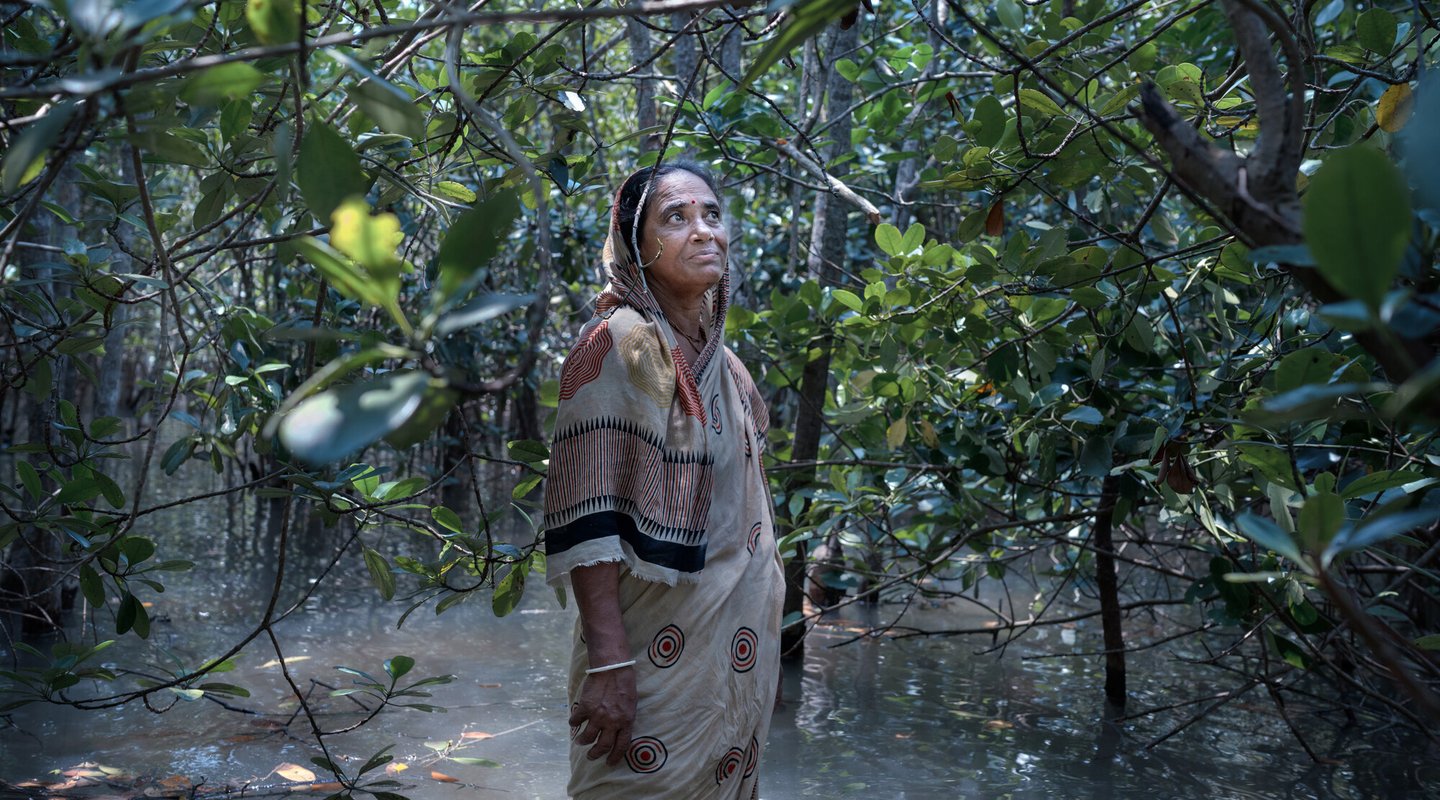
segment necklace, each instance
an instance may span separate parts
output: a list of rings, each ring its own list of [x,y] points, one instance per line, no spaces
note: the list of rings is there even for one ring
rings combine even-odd
[[[697,352],[704,351],[705,337],[703,327],[699,329],[699,336],[694,338],[677,326],[672,324],[672,328],[694,346]]]

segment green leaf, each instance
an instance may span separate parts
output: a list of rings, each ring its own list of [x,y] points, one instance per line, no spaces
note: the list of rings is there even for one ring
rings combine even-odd
[[[788,18],[777,33],[765,46],[746,71],[741,81],[742,87],[747,87],[793,49],[825,28],[831,22],[841,17],[856,7],[860,0],[800,0],[789,9]]]
[[[999,99],[987,93],[976,102],[972,115],[972,123],[978,123],[979,129],[974,135],[975,142],[980,146],[993,147],[999,143],[1004,134],[1008,118]]]
[[[246,18],[252,30],[260,41],[265,44],[296,42],[299,36],[299,3],[294,0],[247,0],[246,9]]]
[[[503,617],[512,612],[518,605],[523,595],[526,576],[529,571],[529,559],[522,559],[514,564],[507,574],[498,583],[495,588],[492,600],[492,607],[496,616]]]
[[[1278,527],[1273,521],[1245,511],[1237,517],[1237,524],[1241,533],[1259,545],[1276,553],[1298,564],[1302,563],[1300,552],[1293,538]]]
[[[73,117],[76,107],[74,100],[56,104],[45,116],[23,128],[14,138],[5,153],[3,164],[0,168],[0,193],[9,194],[36,176],[43,167],[45,153],[55,142]]]
[[[903,254],[903,236],[895,225],[888,223],[881,223],[875,230],[874,237],[877,244],[887,255],[896,256]]]
[[[1414,642],[1415,646],[1427,650],[1440,650],[1440,634],[1430,634],[1417,638]]]
[[[528,440],[514,440],[507,443],[507,451],[513,459],[534,465],[538,465],[548,459],[550,455],[548,447],[541,441]]]
[[[1289,456],[1284,448],[1272,445],[1247,443],[1235,445],[1242,461],[1250,465],[1263,477],[1270,482],[1294,489],[1294,478]]]
[[[1337,362],[1344,359],[1318,347],[1311,346],[1291,353],[1282,358],[1276,369],[1275,383],[1277,391],[1286,392],[1310,384],[1325,384],[1336,368]]]
[[[185,80],[179,92],[179,97],[187,103],[194,105],[220,107],[228,101],[243,98],[250,98],[252,94],[265,80],[265,74],[247,62],[230,62],[211,67],[193,75]]]
[[[1379,544],[1392,538],[1440,520],[1440,506],[1368,517],[1357,525],[1341,530],[1331,541],[1324,554],[1323,563],[1327,564],[1336,556]]]
[[[1345,486],[1340,492],[1340,496],[1347,500],[1359,498],[1385,491],[1422,478],[1422,474],[1418,472],[1399,470],[1392,471],[1382,470],[1356,479]]]
[[[1022,88],[1019,93],[1022,112],[1034,112],[1046,117],[1063,116],[1065,111],[1053,100],[1049,96],[1038,90],[1030,88]]]
[[[512,491],[512,499],[518,500],[522,499],[537,486],[544,476],[539,474],[529,474],[516,485]]]
[[[365,195],[368,185],[358,157],[348,143],[332,128],[318,120],[311,120],[301,143],[295,176],[302,195],[314,218],[322,225],[328,225],[335,210],[348,197]]]
[[[853,292],[843,289],[835,289],[830,293],[835,300],[853,311],[858,312],[862,310],[864,303],[862,299]]]
[[[196,688],[204,692],[228,695],[237,697],[246,698],[251,696],[250,691],[241,686],[225,683],[206,683],[200,685]]]
[[[425,119],[414,99],[402,89],[372,74],[371,76],[349,89],[348,94],[366,115],[373,119],[382,131],[406,136],[413,141],[421,141],[425,135]]]
[[[497,192],[479,205],[462,213],[451,225],[440,246],[438,258],[440,292],[445,297],[453,296],[465,286],[474,272],[489,261],[498,252],[500,245],[520,210],[516,194],[508,189]]]
[[[1024,14],[1020,5],[1014,0],[995,0],[994,8],[1001,23],[1013,31],[1018,31],[1024,26]]]
[[[119,549],[128,564],[133,566],[149,559],[153,556],[157,549],[154,541],[145,537],[135,536],[127,536],[119,542]]]
[[[17,460],[15,464],[16,470],[27,492],[33,500],[39,500],[44,496],[43,485],[37,472],[26,460]]]
[[[396,279],[385,286],[372,281],[363,269],[330,245],[308,236],[302,236],[293,241],[292,245],[298,253],[308,261],[335,290],[345,297],[373,306],[384,306],[392,299],[391,290],[398,292],[400,282]]]
[[[1411,234],[1411,213],[1405,180],[1390,159],[1376,149],[1354,145],[1330,156],[1312,178],[1304,202],[1304,235],[1322,276],[1343,293],[1363,300],[1376,308],[1396,276]]]
[[[1088,405],[1081,405],[1070,411],[1061,418],[1065,421],[1078,422],[1093,425],[1098,425],[1103,423],[1104,419],[1100,411]]]
[[[166,475],[173,475],[186,460],[192,455],[196,445],[194,438],[188,436],[177,440],[168,448],[162,457],[161,466]]]
[[[116,615],[116,634],[123,634],[132,630],[142,639],[148,638],[149,628],[149,621],[148,614],[139,600],[132,594],[127,592],[122,599]]]
[[[363,775],[393,760],[393,756],[388,752],[395,746],[392,744],[375,753],[360,769],[356,775]]]
[[[363,557],[372,582],[379,591],[382,599],[389,600],[394,597],[395,587],[395,578],[386,559],[374,549],[366,547],[363,552]]]
[[[434,188],[437,193],[458,201],[466,203],[473,203],[477,198],[474,191],[462,184],[454,181],[444,180],[436,183]]]
[[[79,571],[79,581],[81,592],[93,610],[105,606],[105,594],[102,579],[96,570],[90,564],[82,564]]]
[[[1360,43],[1369,50],[1382,54],[1388,54],[1394,45],[1398,27],[1395,16],[1389,11],[1382,8],[1371,8],[1360,15],[1356,22],[1356,33]]]
[[[1326,492],[1313,495],[1307,499],[1301,509],[1298,520],[1297,531],[1304,545],[1313,551],[1322,550],[1328,543],[1346,520],[1346,513],[1343,500],[1336,494]]]
[[[456,533],[464,533],[464,526],[462,520],[456,512],[444,506],[436,506],[431,509],[432,518],[440,525]]]
[[[282,443],[299,459],[314,464],[330,462],[355,453],[403,425],[418,408],[431,381],[431,376],[423,371],[399,370],[372,379],[325,391],[303,401],[280,422],[279,432]]]
[[[924,244],[925,238],[925,227],[920,223],[916,222],[911,224],[903,236],[900,247],[902,253],[909,254],[913,252]]]
[[[397,680],[402,677],[413,669],[415,662],[413,658],[405,655],[397,655],[384,662],[384,668],[386,672],[393,680]]]

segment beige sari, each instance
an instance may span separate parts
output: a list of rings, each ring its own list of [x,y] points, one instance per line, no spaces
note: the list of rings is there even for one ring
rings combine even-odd
[[[575,566],[621,562],[620,605],[635,664],[639,701],[630,747],[620,765],[585,758],[587,748],[571,743],[569,795],[586,800],[613,798],[744,799],[758,796],[758,769],[776,694],[783,581],[761,455],[767,417],[748,371],[722,343],[729,275],[715,290],[708,323],[709,341],[692,371],[676,344],[676,337],[633,266],[615,261],[607,245],[611,282],[564,364],[545,498],[548,581],[562,586]],[[578,621],[568,686],[571,703],[578,697],[589,661]]]

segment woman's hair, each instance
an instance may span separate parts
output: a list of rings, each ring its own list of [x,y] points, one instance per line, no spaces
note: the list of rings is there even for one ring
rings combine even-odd
[[[700,178],[719,200],[720,192],[714,176],[708,169],[697,162],[687,159],[678,159],[662,163],[659,167],[644,167],[631,174],[622,184],[616,195],[614,210],[615,226],[624,240],[624,245],[634,263],[638,265],[643,264],[638,249],[637,219],[643,224],[642,200],[648,197],[652,181],[658,184],[660,178],[677,171],[688,172]]]

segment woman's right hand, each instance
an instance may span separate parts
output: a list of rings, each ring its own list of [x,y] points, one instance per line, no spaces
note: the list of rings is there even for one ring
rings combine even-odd
[[[581,745],[592,745],[586,756],[592,760],[604,757],[610,766],[618,765],[629,749],[637,702],[635,667],[624,668],[586,675],[577,701],[572,707],[569,723],[574,728],[584,725],[575,741]]]

